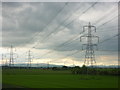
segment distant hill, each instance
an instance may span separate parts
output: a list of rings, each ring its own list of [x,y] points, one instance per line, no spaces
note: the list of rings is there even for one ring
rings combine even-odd
[[[64,65],[60,65],[50,64],[49,65],[45,63],[41,63],[37,64],[31,64],[31,67],[41,67],[45,68],[50,67],[62,67]],[[120,64],[119,66],[117,65],[98,65],[93,67],[100,68],[120,68]],[[20,63],[22,64],[14,64],[14,66],[27,67],[27,64],[26,64]],[[72,66],[67,66],[70,67],[74,67]],[[87,66],[90,67],[92,66]],[[1,65],[0,64],[0,66],[1,66]]]
[[[43,68],[52,67],[62,67],[64,65],[61,65],[49,64],[49,67],[48,64],[42,63],[38,64],[31,64],[31,67],[45,67]],[[17,66],[20,67],[18,66],[23,67],[27,67],[27,64],[21,64],[23,63],[19,64],[14,64],[14,66]]]

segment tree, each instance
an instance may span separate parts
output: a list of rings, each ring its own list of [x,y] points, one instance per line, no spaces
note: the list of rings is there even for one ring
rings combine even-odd
[[[69,67],[65,66],[62,66],[63,69],[67,69]]]
[[[86,66],[84,64],[81,69],[81,73],[83,74],[87,74],[87,70],[88,71]]]

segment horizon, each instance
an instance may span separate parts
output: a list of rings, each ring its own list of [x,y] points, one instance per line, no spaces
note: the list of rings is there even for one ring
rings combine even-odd
[[[28,52],[30,49],[31,53],[31,59],[34,60],[30,63],[46,63],[50,62],[54,64],[61,65],[65,65],[63,64],[69,65],[73,65],[74,62],[77,65],[83,65],[85,58],[85,51],[86,50],[82,51],[82,46],[86,41],[87,40],[83,40],[83,42],[80,42],[79,38],[81,36],[87,33],[85,32],[81,34],[79,33],[83,31],[82,27],[88,25],[88,22],[92,22],[90,23],[97,28],[95,34],[93,31],[92,33],[100,37],[100,44],[97,43],[98,45],[98,50],[95,50],[95,56],[97,64],[98,65],[103,65],[101,64],[108,65],[114,64],[117,65],[118,63],[118,37],[113,35],[119,34],[118,33],[118,3],[116,2],[83,2],[75,3],[69,2],[67,3],[63,2],[59,3],[55,2],[45,2],[47,3],[39,2],[35,3],[29,2],[2,2],[2,17],[1,15],[2,21],[2,37],[1,35],[2,41],[2,47],[0,47],[1,53],[0,51],[0,56],[1,60],[0,61],[0,65],[3,61],[3,64],[5,64],[7,59],[8,63],[9,63],[10,54],[10,49],[11,45],[13,46],[13,50],[14,54],[14,63],[27,63],[28,61]],[[4,56],[2,61],[2,54],[6,55]],[[96,44],[95,40],[92,41]],[[75,37],[78,35],[79,37]],[[71,21],[74,20],[74,22]]]

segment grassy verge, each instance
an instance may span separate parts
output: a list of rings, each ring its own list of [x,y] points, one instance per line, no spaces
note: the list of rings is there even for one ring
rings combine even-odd
[[[117,88],[118,86],[118,77],[116,76],[107,76],[91,75],[73,75],[69,72],[71,71],[60,71],[44,70],[27,70],[27,71],[23,69],[19,70],[15,69],[17,70],[10,70],[12,71],[6,70],[8,71],[3,71],[3,82],[4,84],[8,84],[22,87],[29,88]]]

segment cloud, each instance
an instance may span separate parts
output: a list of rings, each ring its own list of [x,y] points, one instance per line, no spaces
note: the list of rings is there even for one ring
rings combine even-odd
[[[31,47],[35,47],[35,48],[31,50],[36,50],[35,52],[39,51],[39,52],[38,56],[49,51],[55,52],[53,53],[52,53],[50,58],[54,59],[55,57],[66,56],[69,54],[82,49],[82,44],[84,44],[84,42],[80,42],[79,39],[80,35],[78,34],[83,31],[83,27],[84,25],[88,25],[88,22],[90,22],[95,26],[97,27],[97,32],[91,32],[100,37],[100,41],[104,40],[118,33],[117,30],[118,20],[117,22],[117,17],[113,19],[113,20],[109,22],[109,20],[118,15],[116,4],[118,3],[109,3],[101,2],[97,3],[94,7],[89,8],[93,3],[94,2],[84,3],[85,2],[77,3],[68,3],[67,5],[63,2],[59,3],[55,2],[54,3],[46,2],[48,3],[40,2],[3,2],[2,9],[2,38],[3,36],[2,44],[4,48],[10,46],[11,44],[15,46],[16,48],[21,47],[27,48]],[[99,49],[116,50],[118,49],[117,37],[116,37],[99,45]],[[72,56],[72,57],[77,60],[77,58],[84,58],[83,56],[85,55],[81,54],[83,55],[76,54],[78,55]],[[66,45],[61,45],[62,43],[68,41],[66,40],[70,40],[70,42],[65,44]],[[81,35],[87,34],[87,29],[86,32],[82,33]],[[87,11],[84,13],[82,12]]]

